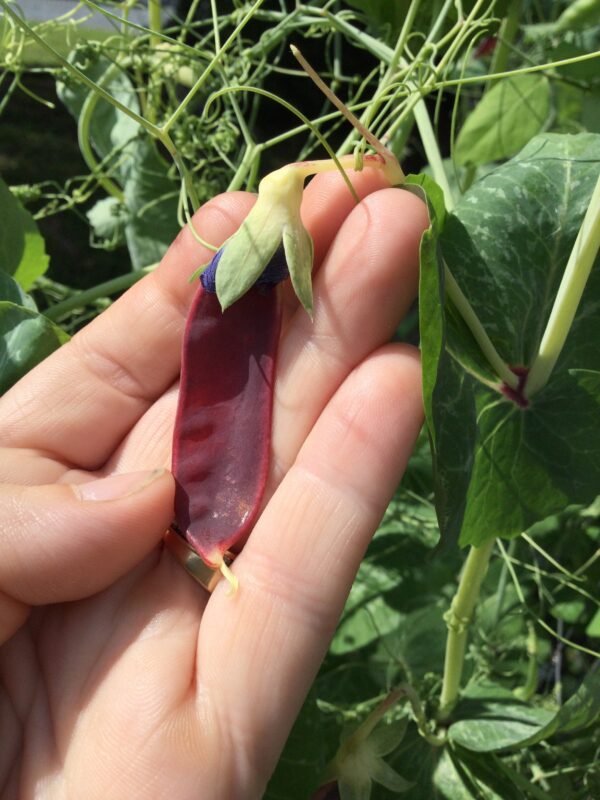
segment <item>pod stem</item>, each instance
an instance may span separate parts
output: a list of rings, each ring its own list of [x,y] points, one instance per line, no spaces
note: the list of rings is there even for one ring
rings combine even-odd
[[[229,585],[227,592],[227,596],[234,596],[237,592],[239,588],[239,580],[231,570],[225,560],[224,558],[219,565],[219,570]]]

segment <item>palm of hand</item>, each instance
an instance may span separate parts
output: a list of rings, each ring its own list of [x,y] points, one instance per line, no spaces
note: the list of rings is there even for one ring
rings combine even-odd
[[[184,279],[206,256],[187,231],[171,249],[159,271],[141,282],[86,331],[12,390],[0,404],[5,425],[1,474],[7,497],[17,497],[0,524],[0,611],[4,639],[17,630],[0,651],[0,728],[4,745],[0,754],[2,797],[95,798],[259,798],[327,646],[361,556],[405,464],[421,421],[417,359],[403,347],[383,346],[413,295],[417,241],[426,219],[416,199],[391,189],[375,193],[356,209],[337,176],[322,176],[307,189],[306,218],[315,240],[317,263],[329,252],[315,283],[316,315],[314,326],[290,304],[280,353],[273,437],[273,472],[265,510],[235,567],[243,590],[232,599],[220,585],[210,599],[159,544],[172,509],[172,477],[166,472],[121,500],[89,503],[78,501],[65,484],[81,484],[99,476],[168,464],[181,330],[192,290]],[[204,237],[228,236],[251,201],[244,194],[219,199],[199,213],[196,222]],[[380,188],[379,177],[365,173],[355,179],[361,196]],[[141,342],[129,342],[132,315],[161,325],[138,325]],[[351,263],[369,271],[371,294],[361,291],[366,279]],[[387,233],[392,218],[397,223],[394,238]],[[16,484],[35,488],[15,491]]]

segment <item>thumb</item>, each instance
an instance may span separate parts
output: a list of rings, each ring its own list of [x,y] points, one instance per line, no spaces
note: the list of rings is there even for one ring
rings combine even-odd
[[[148,472],[124,473],[76,485],[62,484],[35,486],[19,486],[0,484],[0,623],[0,639],[10,626],[5,616],[21,616],[20,625],[26,616],[28,606],[72,600],[88,596],[105,588],[136,565],[158,542],[172,520],[174,487],[172,475],[166,469]]]

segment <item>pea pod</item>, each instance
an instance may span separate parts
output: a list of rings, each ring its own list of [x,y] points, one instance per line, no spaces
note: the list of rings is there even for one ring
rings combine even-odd
[[[220,569],[227,575],[225,553],[246,537],[257,518],[268,477],[275,364],[281,319],[278,283],[289,275],[299,300],[310,314],[312,310],[311,272],[313,257],[313,241],[302,223],[300,211],[305,177],[337,167],[331,161],[311,161],[288,165],[268,175],[260,182],[258,200],[236,233],[224,245],[201,275],[201,283],[192,304],[184,336],[179,402],[174,433],[172,470],[176,480],[174,527],[209,566]],[[402,174],[397,162],[376,155],[364,159],[392,177]]]
[[[284,275],[285,262],[278,253],[275,266],[267,269],[260,281],[223,312],[214,289],[214,275],[219,259],[219,253],[205,274],[192,304],[184,336],[180,390],[173,446],[173,472],[176,481],[175,526],[207,564],[217,568],[223,563],[223,554],[248,534],[258,514],[268,474],[274,374],[281,319],[279,291],[275,283]]]

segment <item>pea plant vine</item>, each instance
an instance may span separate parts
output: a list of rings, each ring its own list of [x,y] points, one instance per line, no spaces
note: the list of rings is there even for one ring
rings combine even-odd
[[[419,303],[397,334],[421,345],[426,425],[411,463],[362,564],[333,642],[267,790],[267,798],[503,798],[600,797],[600,593],[600,261],[600,3],[596,0],[545,3],[526,0],[403,0],[191,1],[163,8],[160,1],[73,2],[61,17],[36,22],[26,18],[17,3],[0,0],[0,114],[36,108],[51,123],[62,113],[77,153],[76,166],[50,178],[43,161],[30,172],[20,139],[4,165],[0,191],[0,332],[3,344],[0,388],[3,392],[154,266],[196,208],[219,191],[256,188],[262,176],[290,162],[332,156],[340,166],[362,163],[376,137],[398,158],[408,176],[401,186],[426,202],[431,223],[421,242]],[[62,220],[74,220],[85,233],[82,249],[113,260],[101,281],[92,269],[83,282],[56,263],[52,230]],[[355,125],[314,86],[289,51],[292,44],[308,55],[324,82],[359,120]]]

